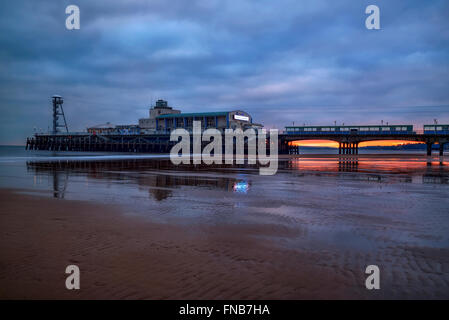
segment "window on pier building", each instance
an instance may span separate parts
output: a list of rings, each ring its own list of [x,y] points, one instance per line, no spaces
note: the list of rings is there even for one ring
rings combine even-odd
[[[176,126],[179,128],[184,128],[184,118],[176,118]]]
[[[215,117],[207,117],[207,127],[215,127]]]

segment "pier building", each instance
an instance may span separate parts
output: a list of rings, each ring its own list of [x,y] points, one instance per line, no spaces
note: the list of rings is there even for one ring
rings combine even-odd
[[[168,133],[172,130],[179,128],[183,128],[189,131],[192,131],[193,121],[201,121],[203,129],[215,128],[223,132],[226,129],[240,129],[245,130],[249,128],[257,129],[262,128],[261,124],[254,123],[251,115],[244,111],[241,110],[214,112],[180,113],[182,111],[174,109],[168,105],[167,101],[162,100],[158,100],[155,105],[149,110],[150,117],[139,119],[139,127],[142,133],[150,134],[153,133]]]

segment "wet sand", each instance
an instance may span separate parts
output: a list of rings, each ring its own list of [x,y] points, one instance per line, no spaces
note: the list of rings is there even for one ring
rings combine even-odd
[[[449,249],[409,245],[396,245],[380,235],[374,241],[383,245],[381,250],[335,250],[329,245],[315,247],[311,245],[290,246],[288,241],[300,237],[304,229],[283,224],[257,223],[236,224],[232,223],[176,223],[176,217],[171,218],[173,223],[159,223],[137,216],[126,215],[123,207],[81,201],[46,198],[0,189],[0,298],[7,299],[217,299],[316,299],[449,298]],[[365,267],[370,261],[381,266],[381,290],[365,290]],[[345,218],[357,223],[356,233],[372,225],[381,226],[388,234],[391,221],[378,221],[379,217],[351,214]],[[81,289],[76,291],[65,290],[65,267],[70,264],[79,265],[81,272]],[[326,217],[322,217],[322,223],[326,224]],[[264,206],[262,198],[259,205]]]

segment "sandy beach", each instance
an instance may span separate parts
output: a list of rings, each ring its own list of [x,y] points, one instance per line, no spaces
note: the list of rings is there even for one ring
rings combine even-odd
[[[278,225],[262,224],[243,225],[233,224],[178,224],[155,223],[139,217],[124,216],[120,207],[79,201],[45,198],[2,189],[0,193],[1,204],[0,211],[0,299],[267,299],[306,299],[441,298],[449,298],[449,248],[431,249],[408,247],[393,247],[385,249],[382,255],[370,256],[370,251],[351,253],[321,249],[317,250],[294,248],[279,244],[275,237],[295,238],[301,230]],[[369,291],[364,288],[364,265],[370,260],[393,266],[382,279],[383,290]],[[81,289],[70,291],[65,288],[65,267],[70,264],[77,264],[81,271]],[[363,223],[372,223],[365,217],[353,217]]]
[[[0,210],[1,238],[0,298],[15,299],[52,299],[56,298],[75,299],[243,299],[291,299],[300,297],[317,298],[346,298],[351,296],[343,286],[355,286],[354,275],[335,274],[327,268],[315,266],[320,256],[310,252],[301,254],[277,248],[269,241],[256,241],[256,235],[286,231],[280,230],[241,228],[237,226],[222,226],[208,227],[200,226],[180,227],[143,222],[138,218],[124,218],[116,208],[77,201],[63,201],[18,194],[3,189],[0,194],[2,205]],[[65,288],[65,267],[70,264],[79,265],[82,275],[82,290],[70,291]]]
[[[25,157],[7,155],[0,159],[0,298],[7,299],[416,299],[449,299],[449,197],[449,162],[437,157],[429,158],[414,154],[342,156],[328,155],[307,155],[282,159],[276,176],[260,176],[256,167],[173,166],[169,160],[158,157],[136,158],[120,155],[71,156],[38,154]],[[65,289],[66,267],[73,264],[79,266],[81,273],[81,290]],[[380,290],[367,290],[365,269],[369,264],[380,267]]]

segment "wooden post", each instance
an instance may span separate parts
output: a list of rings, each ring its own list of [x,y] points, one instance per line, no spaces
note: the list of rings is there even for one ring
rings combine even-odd
[[[427,156],[431,156],[432,151],[432,147],[433,143],[432,142],[428,142],[427,145]]]

